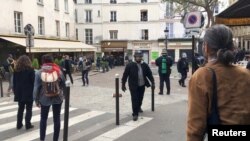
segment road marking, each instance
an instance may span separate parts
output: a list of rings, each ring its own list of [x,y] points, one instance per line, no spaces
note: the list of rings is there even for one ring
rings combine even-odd
[[[89,112],[84,114],[78,115],[80,116],[73,117],[69,119],[69,125],[68,125],[69,127],[76,124],[87,120],[103,114],[106,112],[95,111],[91,111]],[[12,138],[5,140],[8,141],[13,141],[22,140],[20,141],[33,140],[39,138],[39,135],[40,129],[39,129],[29,132],[26,133]],[[54,132],[54,128],[53,130],[54,125],[52,124],[48,126],[47,125],[46,135],[50,134]],[[61,126],[63,123],[63,121],[61,121]]]
[[[117,127],[97,137],[91,140],[92,141],[112,141],[124,135],[129,132],[146,123],[150,121],[151,119],[152,121],[152,118],[146,117],[139,117],[138,121],[130,121],[126,123],[123,125]]]
[[[7,102],[2,102],[1,104],[0,102],[0,106],[3,105],[5,105],[9,103]]]
[[[16,128],[16,121],[12,122],[0,125],[0,132],[1,132],[14,128]],[[32,117],[31,122],[32,124],[32,122],[36,122],[40,121],[40,114],[37,115]],[[50,112],[49,113],[48,118],[51,118],[53,114],[52,115],[52,111]],[[73,111],[77,109],[75,108],[70,108],[69,111]],[[64,114],[64,110],[62,108],[61,113],[62,114]]]
[[[17,105],[10,105],[12,106],[1,107],[0,110],[1,111],[12,109],[17,108],[19,106]]]
[[[17,111],[12,111],[14,112],[3,113],[5,114],[0,114],[0,119],[6,118],[10,117],[15,116],[17,115]],[[36,107],[37,108],[33,108],[32,111],[32,112],[37,111],[40,109]],[[25,113],[24,112],[24,114],[25,114]]]

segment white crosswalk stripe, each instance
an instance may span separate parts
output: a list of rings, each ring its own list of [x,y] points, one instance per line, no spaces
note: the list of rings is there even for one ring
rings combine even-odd
[[[0,125],[0,132],[2,132],[16,127],[16,121],[15,121],[13,122],[12,122]],[[40,113],[39,115],[33,116],[31,122],[36,122],[40,121]],[[51,118],[52,116],[52,112],[49,112],[48,118]],[[77,110],[76,109],[76,108],[70,108],[69,111]],[[62,108],[61,114],[64,114],[64,110]]]
[[[73,108],[69,108],[69,122],[68,126],[69,128],[69,137],[73,138],[76,140],[80,140],[103,141],[112,141],[117,139],[135,129],[151,121],[153,118],[145,117],[141,117],[135,122],[126,116],[121,115],[121,119],[125,120],[124,124],[114,127],[115,120],[115,114],[108,113],[101,111],[92,111],[81,109]],[[40,108],[34,107],[33,109],[33,114],[31,122],[35,124],[35,128],[28,131],[22,130],[16,130],[16,119],[17,111],[18,107],[16,103],[12,102],[2,102],[0,105],[0,111],[2,111],[0,114],[0,140],[11,141],[37,140],[39,139],[39,133],[40,131],[39,126],[40,116],[40,112],[34,112],[40,110]],[[53,113],[51,109],[48,116],[48,123],[46,133],[46,137],[49,141],[54,131],[53,118]],[[61,117],[65,113],[63,107],[61,111]],[[63,125],[64,121],[61,119],[61,128],[63,131]],[[60,140],[62,140],[62,131],[60,134]],[[76,131],[82,131],[80,132],[74,132]]]

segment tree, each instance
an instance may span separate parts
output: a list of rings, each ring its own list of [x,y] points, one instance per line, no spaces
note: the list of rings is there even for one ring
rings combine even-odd
[[[219,3],[219,0],[163,0],[163,2],[169,2],[169,1],[179,4],[184,9],[181,9],[186,11],[184,12],[191,12],[195,10],[193,9],[198,9],[195,7],[203,8],[207,14],[208,22],[206,26],[206,28],[207,28],[215,24],[215,19],[213,15],[214,11],[214,10]]]
[[[32,61],[32,67],[35,69],[39,69],[39,63],[37,58],[34,58]]]

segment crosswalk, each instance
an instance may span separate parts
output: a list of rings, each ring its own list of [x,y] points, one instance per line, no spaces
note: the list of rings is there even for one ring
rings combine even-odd
[[[69,112],[69,125],[68,141],[76,141],[74,140],[82,141],[88,141],[86,140],[95,141],[108,141],[119,140],[120,137],[138,128],[151,121],[153,119],[149,117],[140,117],[137,122],[132,121],[130,116],[121,116],[121,125],[116,127],[115,122],[115,116],[114,114],[101,111],[92,111],[84,109],[79,109],[70,107]],[[33,115],[31,121],[35,128],[30,130],[25,130],[25,128],[18,130],[16,128],[17,103],[11,102],[0,102],[0,141],[39,141],[39,135],[40,109],[34,106],[33,109]],[[52,109],[49,114],[46,133],[46,140],[52,140],[53,136],[53,116]],[[61,122],[60,141],[64,140],[63,139],[64,109],[62,107],[61,116]]]

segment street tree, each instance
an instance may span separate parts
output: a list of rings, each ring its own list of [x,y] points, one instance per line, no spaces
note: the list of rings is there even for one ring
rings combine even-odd
[[[161,0],[164,2],[173,2],[179,4],[176,8],[177,12],[178,11],[190,12],[195,11],[199,9],[203,9],[207,14],[207,22],[208,20],[206,27],[207,28],[215,24],[215,17],[213,16],[214,10],[218,5],[219,4],[219,0]]]

